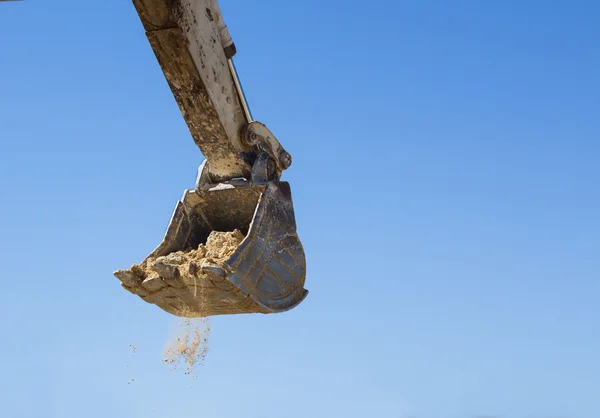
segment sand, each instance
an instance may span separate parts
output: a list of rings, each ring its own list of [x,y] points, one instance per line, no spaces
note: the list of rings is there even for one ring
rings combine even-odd
[[[176,370],[180,365],[185,365],[185,374],[193,375],[197,367],[203,365],[205,359],[208,353],[209,344],[210,326],[208,318],[197,318],[193,319],[187,318],[183,318],[179,324],[176,335],[170,339],[164,352],[164,363],[168,365],[172,371]]]

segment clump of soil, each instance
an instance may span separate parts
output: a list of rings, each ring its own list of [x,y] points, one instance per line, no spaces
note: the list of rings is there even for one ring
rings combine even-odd
[[[180,272],[190,272],[194,275],[203,273],[196,272],[197,268],[191,267],[191,265],[200,266],[205,263],[221,265],[232,255],[243,240],[245,236],[237,229],[232,232],[226,232],[212,231],[208,238],[206,244],[200,244],[197,249],[189,251],[182,251],[174,252],[165,256],[158,257],[154,259],[147,260],[147,275],[151,275],[154,271],[154,265],[162,263],[180,266],[179,267]]]
[[[237,229],[232,232],[220,232],[214,231],[210,234],[204,247],[206,250],[205,258],[213,261],[214,262],[222,262],[226,260],[232,255],[243,240],[245,236]]]

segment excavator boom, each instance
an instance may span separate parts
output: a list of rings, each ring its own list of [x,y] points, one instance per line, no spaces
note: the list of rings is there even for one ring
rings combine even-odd
[[[240,133],[250,121],[243,106],[244,98],[239,95],[229,61],[235,53],[235,47],[229,35],[216,0],[173,1],[169,0],[132,0],[139,15],[154,53],[196,144],[210,163],[210,173],[215,178],[231,178],[248,176],[255,154],[244,146],[240,138]]]

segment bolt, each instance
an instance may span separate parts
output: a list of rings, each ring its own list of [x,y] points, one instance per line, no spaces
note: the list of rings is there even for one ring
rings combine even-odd
[[[250,132],[250,139],[252,144],[255,145],[258,140],[258,135],[254,132]]]
[[[290,167],[292,163],[292,159],[291,155],[287,152],[286,151],[282,151],[279,156],[279,160],[280,164],[284,170]]]
[[[245,130],[241,138],[244,145],[248,147],[252,147],[256,145],[256,134],[250,130]]]

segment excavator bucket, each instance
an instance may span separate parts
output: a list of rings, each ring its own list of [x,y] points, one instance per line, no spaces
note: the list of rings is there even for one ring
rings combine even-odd
[[[306,268],[303,248],[296,232],[296,225],[289,183],[273,180],[260,182],[255,180],[222,183],[206,190],[187,190],[175,210],[163,241],[142,263],[127,270],[116,271],[115,276],[120,279],[124,288],[168,312],[181,317],[200,317],[225,314],[263,313],[276,313],[290,310],[302,302],[308,293],[304,288]],[[195,258],[191,253],[198,247],[206,244],[213,231],[230,232],[238,230],[245,237],[224,263],[216,263],[211,260]]]

